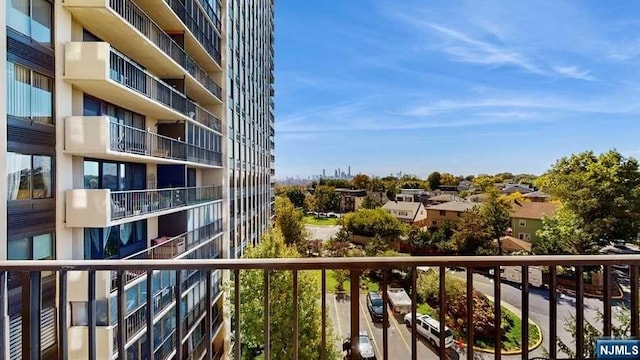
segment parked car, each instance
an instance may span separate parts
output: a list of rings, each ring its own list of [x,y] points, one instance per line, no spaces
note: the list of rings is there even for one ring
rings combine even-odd
[[[427,315],[416,313],[416,332],[435,347],[439,346],[440,328],[440,322]],[[449,328],[445,326],[445,348],[450,348],[454,342],[453,335]],[[404,318],[405,323],[408,327],[412,325],[412,314],[408,313]]]
[[[360,358],[363,360],[377,360],[375,353],[373,345],[371,339],[366,331],[360,331],[359,336],[359,342],[358,346],[360,354]],[[351,338],[348,338],[343,341],[343,351],[347,351],[347,355],[350,359],[351,351]]]
[[[374,292],[368,292],[366,301],[368,309],[373,322],[383,321],[383,299],[378,293]]]

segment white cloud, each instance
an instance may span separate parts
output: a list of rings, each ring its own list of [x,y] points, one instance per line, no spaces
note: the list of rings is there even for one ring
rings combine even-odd
[[[582,80],[593,81],[597,80],[591,74],[590,76],[591,70],[583,70],[576,66],[556,66],[552,68],[556,73],[562,76]]]
[[[460,61],[489,65],[512,65],[523,69],[529,72],[539,74],[544,74],[545,72],[526,56],[516,50],[506,46],[475,39],[469,35],[457,30],[437,24],[426,22],[424,25],[458,43],[452,46],[446,45],[440,49]]]

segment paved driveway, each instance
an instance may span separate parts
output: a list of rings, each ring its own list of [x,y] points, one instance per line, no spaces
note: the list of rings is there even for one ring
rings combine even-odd
[[[325,226],[305,225],[306,229],[311,233],[311,239],[315,240],[319,240],[326,241],[336,234],[337,234],[341,227],[336,225],[334,226]]]
[[[388,344],[389,350],[388,354],[390,359],[407,360],[411,360],[411,333],[409,328],[404,324],[401,316],[392,316],[391,310],[389,313],[390,326],[388,328]],[[342,348],[342,340],[350,336],[350,299],[337,301],[334,294],[326,294],[327,308],[330,320],[337,338],[336,346],[339,352]],[[376,354],[377,359],[382,359],[383,342],[383,332],[381,323],[373,323],[366,307],[366,294],[361,294],[359,299],[360,303],[359,327],[361,331],[367,331],[372,340]],[[418,359],[438,359],[436,352],[430,345],[418,338],[417,348],[418,350]],[[458,354],[450,350],[453,359],[458,359]]]

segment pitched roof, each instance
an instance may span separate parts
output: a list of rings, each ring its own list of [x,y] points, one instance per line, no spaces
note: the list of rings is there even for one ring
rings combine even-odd
[[[449,211],[462,212],[467,211],[472,209],[479,204],[475,203],[459,201],[453,201],[445,203],[431,206],[427,207],[428,210]]]
[[[533,192],[533,190],[527,186],[518,184],[511,184],[506,186],[500,190],[504,193],[508,193],[519,192],[523,194]]]
[[[532,244],[529,242],[510,236],[505,236],[501,238],[502,242],[502,250],[508,252],[526,251],[530,253],[532,249]],[[493,244],[497,247],[497,240],[493,240]]]
[[[336,188],[335,191],[336,192],[340,194],[346,194],[354,196],[358,196],[363,197],[367,195],[367,191],[364,189],[354,189],[340,188]]]
[[[549,202],[523,202],[521,203],[513,203],[511,211],[511,216],[516,218],[533,219],[542,219],[544,215],[551,216],[555,212],[559,205]]]
[[[551,197],[547,194],[541,191],[536,191],[526,194],[523,195],[524,198],[547,198]]]
[[[461,199],[457,196],[449,194],[442,194],[440,195],[431,197],[428,199],[429,201],[444,202],[449,202],[458,200]]]
[[[389,201],[381,207],[386,210],[407,211],[409,216],[398,216],[396,217],[413,220],[416,216],[417,213],[422,206],[422,203],[418,202],[403,202]]]

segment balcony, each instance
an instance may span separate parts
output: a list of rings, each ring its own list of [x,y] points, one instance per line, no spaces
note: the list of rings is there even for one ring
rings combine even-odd
[[[243,337],[240,328],[243,305],[237,295],[240,288],[240,271],[259,270],[264,277],[263,287],[267,287],[274,270],[294,273],[291,299],[299,298],[295,274],[304,271],[318,271],[322,279],[321,291],[326,294],[327,270],[346,269],[350,280],[350,289],[344,304],[348,309],[345,315],[348,325],[341,332],[350,335],[350,351],[353,359],[359,359],[359,331],[373,331],[378,338],[376,354],[379,359],[397,358],[398,354],[390,352],[389,343],[399,330],[408,333],[405,350],[411,358],[460,358],[475,359],[474,332],[461,333],[459,340],[447,349],[444,331],[438,333],[434,342],[438,346],[430,347],[421,343],[415,322],[411,322],[407,329],[388,327],[398,319],[388,310],[391,303],[388,293],[393,270],[403,269],[408,275],[407,291],[410,299],[405,310],[415,320],[418,306],[416,290],[418,274],[425,266],[440,274],[434,308],[442,309],[445,305],[445,279],[450,268],[465,269],[466,282],[463,291],[472,295],[480,286],[477,274],[493,269],[490,285],[483,285],[495,300],[492,305],[495,323],[502,324],[503,291],[517,292],[520,304],[522,358],[553,359],[562,358],[556,340],[562,327],[559,309],[570,305],[575,313],[576,334],[572,350],[583,355],[586,346],[584,322],[586,313],[584,273],[586,268],[598,268],[604,275],[599,298],[588,301],[602,309],[603,315],[597,326],[601,324],[604,337],[611,336],[613,309],[611,275],[614,268],[623,265],[628,266],[629,294],[625,300],[630,306],[630,327],[626,335],[636,339],[640,331],[639,257],[634,255],[601,255],[597,256],[534,256],[440,257],[344,258],[182,260],[46,261],[0,261],[0,312],[7,314],[6,287],[9,272],[52,271],[58,278],[60,301],[66,304],[72,283],[79,280],[71,274],[115,271],[118,275],[118,294],[125,294],[124,272],[131,270],[146,272],[157,271],[175,274],[176,283],[180,284],[185,271],[200,270],[209,285],[213,285],[212,272],[218,270],[230,270],[235,300],[230,312],[234,319],[235,343],[242,343]],[[363,302],[348,300],[360,298],[360,277],[365,270],[380,270],[383,307],[382,326],[372,327]],[[73,338],[74,344],[85,344],[87,359],[97,359],[96,338],[96,293],[88,292],[88,310],[90,322],[86,332]],[[529,351],[529,320],[533,311],[548,314],[546,323],[539,323],[542,330],[542,345],[548,350],[549,356],[536,355],[542,350]],[[177,359],[188,358],[185,347],[175,345],[185,343],[185,327],[180,325],[167,345],[154,350],[163,354],[174,354]],[[270,359],[271,329],[272,323],[269,307],[274,305],[268,291],[255,289],[264,294],[264,344],[263,359]],[[207,323],[213,325],[218,321],[218,310],[205,306],[188,313],[177,311],[173,314],[176,324],[189,323],[189,317],[204,316]],[[570,301],[560,293],[557,266],[574,269],[573,282],[575,294]],[[291,343],[293,358],[297,357],[300,342],[306,341],[298,333],[299,315],[299,304],[295,301],[291,303],[293,329]],[[322,348],[326,349],[327,341],[333,341],[327,335],[330,308],[327,299],[331,296],[321,296],[321,310]],[[499,270],[505,266],[518,268],[522,276],[520,288],[504,284]],[[529,269],[535,266],[543,266],[549,269],[545,284],[534,289],[529,278]],[[473,297],[467,296],[465,321],[469,324],[474,322],[476,309]],[[119,297],[113,312],[122,324],[127,313],[124,297]],[[127,338],[127,331],[117,331],[114,347],[124,351]],[[502,332],[494,331],[493,352],[501,353]],[[204,336],[211,345],[219,327],[207,325]],[[7,316],[0,318],[0,339],[7,339]],[[85,281],[88,289],[95,289],[96,276],[83,276],[80,281]],[[68,306],[58,306],[58,319],[69,319]],[[66,341],[60,341],[60,351],[65,357],[72,351]],[[64,322],[60,327],[60,336],[66,340],[70,324]],[[235,360],[241,358],[242,346],[231,346]],[[147,304],[155,304],[153,291],[147,291],[144,296]],[[445,323],[445,312],[440,312],[434,317]],[[26,339],[37,350],[40,342]],[[322,350],[318,358],[327,360],[327,354]],[[148,343],[153,343],[152,334],[146,333]],[[33,281],[34,290],[39,290],[40,282]],[[545,300],[531,304],[530,297]],[[213,295],[208,291],[207,298],[213,303]],[[147,318],[140,316],[137,321],[145,323]]]
[[[65,193],[66,205],[66,227],[97,227],[101,228],[163,215],[184,210],[208,202],[222,200],[222,186],[211,186],[209,187],[192,187],[123,191],[112,191],[108,189],[75,189],[69,190]]]
[[[116,123],[106,116],[72,116],[65,118],[65,152],[81,156],[89,156],[109,160],[140,161],[163,164],[188,163],[193,166],[222,167],[222,153],[190,144],[185,142],[130,126]]]
[[[221,102],[222,90],[213,78],[203,69],[166,33],[145,13],[132,0],[68,0],[63,4],[81,24],[95,35],[117,48],[161,78],[185,79],[187,91],[193,98],[202,103],[217,104]],[[186,72],[189,76],[184,76]]]
[[[188,121],[196,121],[219,132],[221,131],[221,121],[212,114],[189,99],[170,85],[159,79],[111,47],[109,43],[97,42],[67,42],[65,46],[65,72],[64,79],[76,87],[87,93],[133,111],[158,119],[178,119]]]
[[[220,44],[220,22],[213,21],[207,21],[208,16],[194,0],[187,0],[191,3],[189,8],[197,12],[197,19],[192,18],[192,11],[185,8],[184,1],[178,0],[165,0],[161,1],[153,0],[137,0],[136,3],[151,17],[155,20],[158,25],[168,33],[184,33],[185,48],[190,55],[208,71],[222,70],[222,60],[219,48],[214,43]],[[219,41],[214,41],[213,37],[217,37]]]

